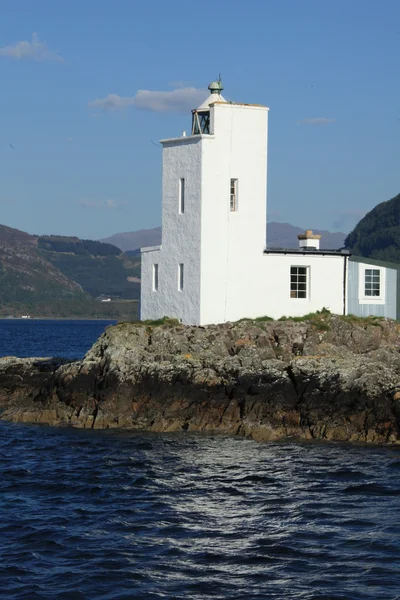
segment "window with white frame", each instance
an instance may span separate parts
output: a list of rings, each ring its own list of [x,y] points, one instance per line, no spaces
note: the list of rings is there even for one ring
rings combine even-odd
[[[235,213],[238,209],[238,179],[231,179],[230,182],[230,211]]]
[[[365,269],[364,292],[366,297],[381,297],[381,284],[380,269]]]
[[[291,266],[290,273],[290,298],[307,298],[308,284],[308,267],[296,266]]]
[[[181,262],[178,266],[178,289],[179,291],[183,291],[184,287],[184,264],[182,263]]]
[[[159,283],[159,265],[157,264],[153,264],[153,291],[158,291]]]
[[[185,210],[185,180],[184,178],[180,178],[179,183],[179,214],[183,214]]]

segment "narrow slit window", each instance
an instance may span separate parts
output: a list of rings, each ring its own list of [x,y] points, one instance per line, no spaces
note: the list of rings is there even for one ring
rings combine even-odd
[[[183,291],[184,287],[184,264],[182,263],[181,262],[178,266],[178,287],[179,291]]]
[[[238,209],[238,179],[231,179],[230,182],[230,211],[235,213]]]
[[[298,267],[292,266],[290,272],[290,298],[307,298],[307,289],[308,285],[307,278],[307,267]]]
[[[159,283],[159,265],[157,264],[153,264],[153,291],[158,291]]]
[[[179,214],[183,214],[185,210],[185,180],[184,178],[180,178],[179,183]]]
[[[365,296],[374,297],[380,297],[380,289],[381,285],[380,280],[380,269],[365,269]]]

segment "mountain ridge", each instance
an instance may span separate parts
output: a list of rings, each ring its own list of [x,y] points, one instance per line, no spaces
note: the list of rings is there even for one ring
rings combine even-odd
[[[45,317],[96,317],[107,318],[135,316],[140,286],[133,278],[140,272],[139,259],[130,258],[115,247],[101,242],[61,236],[35,236],[4,225],[0,225],[0,317],[9,316],[17,317],[26,314]],[[120,302],[101,303],[101,295],[112,296]]]
[[[400,193],[389,200],[381,202],[377,205],[363,217],[349,234],[345,241],[347,247],[355,254],[377,260],[388,261],[396,263],[400,262]]]
[[[161,227],[157,227],[150,229],[143,229],[135,231],[118,233],[100,240],[101,242],[110,243],[118,247],[124,252],[131,252],[136,251],[142,247],[157,245],[161,244]],[[267,224],[267,244],[269,248],[273,247],[292,248],[298,247],[297,235],[305,232],[304,229],[287,223],[271,222]],[[327,249],[337,249],[343,246],[346,234],[342,232],[331,232],[327,230],[315,229],[314,232],[322,236],[321,243],[321,247]]]

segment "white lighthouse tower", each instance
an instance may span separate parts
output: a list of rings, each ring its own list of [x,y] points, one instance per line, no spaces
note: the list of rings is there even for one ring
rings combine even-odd
[[[220,80],[209,85],[210,95],[199,108],[192,111],[192,126],[190,135],[163,140],[162,227],[162,246],[142,249],[141,306],[141,319],[157,319],[166,316],[181,319],[184,324],[199,325],[222,322],[256,314],[260,303],[257,299],[257,273],[266,243],[267,134],[268,107],[226,101],[221,94],[223,89]]]

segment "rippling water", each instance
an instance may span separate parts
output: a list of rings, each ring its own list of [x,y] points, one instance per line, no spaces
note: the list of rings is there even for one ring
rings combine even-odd
[[[398,449],[362,447],[330,444],[261,444],[245,439],[209,436],[82,431],[0,423],[0,586],[2,599],[112,600],[165,598],[206,599],[395,599],[400,595],[400,455]]]
[[[0,319],[0,357],[6,356],[31,357],[45,357],[52,356],[75,359],[82,358],[103,332],[105,327],[116,322],[108,320],[49,320],[31,319],[27,320],[15,319]]]
[[[324,444],[259,444],[248,440],[209,436],[82,431],[0,423],[0,600],[54,600],[209,599],[400,600],[400,449]],[[110,321],[0,321],[0,355],[82,357]]]

